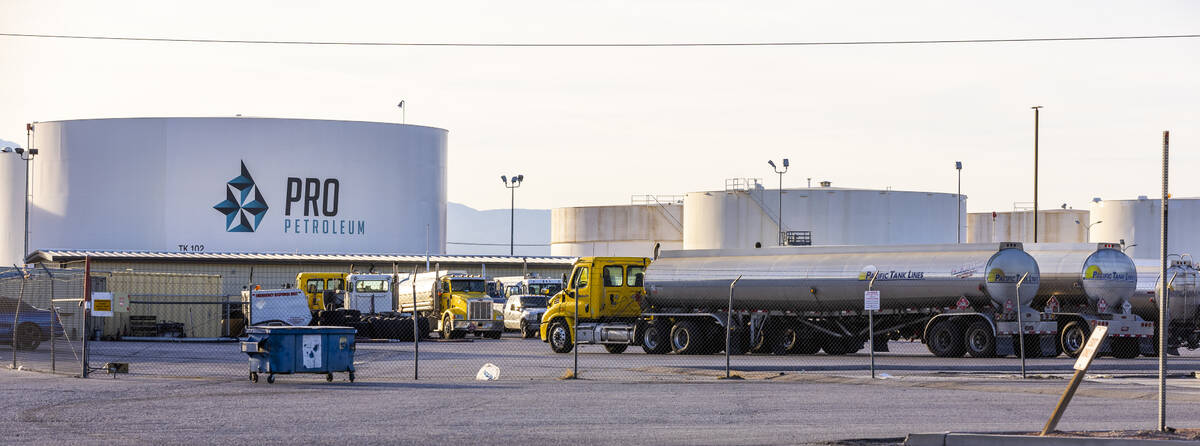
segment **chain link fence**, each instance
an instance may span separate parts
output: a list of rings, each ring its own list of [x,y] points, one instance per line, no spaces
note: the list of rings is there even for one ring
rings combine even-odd
[[[359,380],[475,380],[486,364],[495,365],[501,379],[552,379],[570,376],[588,379],[675,381],[714,379],[728,374],[759,378],[789,374],[816,374],[852,377],[956,374],[1001,375],[1070,373],[1074,359],[1061,353],[1059,334],[1028,335],[1025,361],[1018,357],[1020,346],[1009,337],[991,339],[992,345],[970,346],[972,324],[967,319],[942,331],[955,340],[946,354],[935,356],[924,339],[934,313],[924,309],[882,311],[869,317],[859,310],[832,319],[828,312],[811,314],[739,309],[735,292],[733,309],[644,308],[638,316],[565,327],[587,331],[570,335],[564,347],[555,320],[541,320],[537,299],[496,301],[493,315],[516,312],[527,324],[509,323],[502,332],[471,328],[439,333],[439,321],[420,318],[415,323],[408,313],[385,311],[372,314],[342,309],[314,311],[313,325],[348,326],[357,331],[353,362]],[[1,270],[0,279],[0,353],[11,353],[11,367],[80,375],[89,372],[127,372],[130,376],[246,378],[249,367],[242,343],[247,340],[249,307],[244,301],[243,290],[303,288],[294,273],[171,266],[169,271],[91,269],[89,291],[112,293],[114,316],[85,318],[83,308],[85,267],[71,264],[65,269],[31,268]],[[1094,373],[1152,374],[1157,364],[1150,351],[1139,358],[1103,358],[1092,364]],[[1170,360],[1170,373],[1183,374],[1200,369],[1200,354],[1186,349]],[[324,379],[325,375],[295,375],[286,380]],[[411,291],[397,289],[397,299],[411,298]],[[868,318],[874,321],[874,343],[869,335]],[[611,342],[624,336],[633,341]],[[631,331],[610,330],[624,326]]]
[[[2,358],[12,369],[31,370],[80,375],[85,364],[84,353],[85,332],[82,302],[84,273],[80,270],[12,267],[0,269],[0,354],[8,353]]]

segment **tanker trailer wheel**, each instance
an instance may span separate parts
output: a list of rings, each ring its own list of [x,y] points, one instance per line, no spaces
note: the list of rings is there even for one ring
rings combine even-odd
[[[570,352],[574,346],[571,339],[571,333],[567,323],[561,319],[556,319],[550,326],[548,330],[549,343],[553,351],[557,353],[566,353]]]
[[[766,330],[765,337],[765,341],[771,354],[776,355],[785,355],[792,351],[798,341],[798,333],[791,327],[786,324],[774,324]]]
[[[685,319],[678,322],[672,327],[670,334],[670,342],[672,351],[677,354],[698,354],[702,348],[700,344],[705,337],[695,321]]]
[[[865,338],[860,338],[848,336],[823,336],[822,347],[827,355],[831,355],[836,356],[854,353],[862,349],[865,342]]]
[[[969,325],[965,331],[964,340],[966,351],[971,357],[980,358],[995,357],[996,340],[991,327],[985,320],[977,320]]]
[[[1084,347],[1090,331],[1086,325],[1080,321],[1072,321],[1065,325],[1060,334],[1060,345],[1063,352],[1068,356],[1072,358],[1076,358],[1081,354]]]
[[[1110,341],[1110,347],[1114,358],[1127,359],[1136,358],[1140,353],[1138,338],[1126,337],[1119,338],[1112,338]]]
[[[944,320],[935,324],[929,331],[929,336],[926,341],[927,347],[935,356],[942,357],[961,357],[965,352],[965,346],[963,342],[963,332],[961,326],[957,323],[951,320]]]
[[[736,325],[729,334],[729,345],[728,347],[730,355],[742,355],[747,353],[749,349],[749,343],[748,328],[743,325]],[[724,343],[724,328],[721,329],[719,342]]]
[[[607,351],[612,354],[619,354],[624,352],[627,348],[629,344],[605,344],[604,346]]]
[[[822,347],[821,337],[810,331],[806,336],[802,334],[798,336],[793,352],[797,354],[810,355],[818,353]]]
[[[642,348],[646,354],[662,354],[666,353],[670,350],[671,345],[668,339],[668,334],[661,323],[650,323],[645,325],[641,331]]]

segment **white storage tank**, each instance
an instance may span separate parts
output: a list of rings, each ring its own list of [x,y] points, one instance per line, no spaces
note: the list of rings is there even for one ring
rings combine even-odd
[[[21,160],[15,153],[0,153],[0,227],[5,228],[0,233],[0,264],[9,266],[22,263],[23,259],[22,249],[24,242],[24,185],[26,162]],[[21,143],[0,141],[0,148],[18,146],[23,148],[25,144]]]
[[[684,213],[681,200],[665,199],[646,204],[557,208],[552,210],[551,223],[551,255],[579,257],[588,256],[616,256],[653,257],[656,244],[663,250],[682,249]]]
[[[985,212],[967,214],[967,241],[971,243],[982,243],[1007,241],[1033,243],[1033,210],[1025,211]],[[1038,243],[1088,243],[1088,225],[1094,223],[1095,219],[1090,220],[1089,211],[1072,209],[1049,209],[1038,211]],[[1099,226],[1092,225],[1092,241],[1109,242],[1110,240],[1097,238],[1095,233]]]
[[[956,225],[961,224],[965,227],[965,195],[962,206],[958,206],[956,193],[837,188],[824,181],[821,187],[784,189],[782,193],[783,232],[793,231],[793,241],[803,243],[804,238],[809,238],[812,245],[876,245],[956,243],[961,233],[956,234]],[[684,249],[723,249],[765,247],[778,245],[782,237],[778,235],[780,191],[763,188],[757,179],[728,179],[725,190],[687,193],[684,200],[685,227],[683,241]]]
[[[1136,259],[1156,259],[1160,257],[1161,245],[1160,235],[1161,213],[1161,199],[1143,196],[1136,199],[1094,201],[1090,207],[1092,221],[1104,221],[1091,227],[1092,240],[1116,242],[1124,240],[1127,254]],[[1171,198],[1168,203],[1168,254],[1189,254],[1193,256],[1200,256],[1200,234],[1195,229],[1195,222],[1200,221],[1200,198]]]
[[[445,241],[447,130],[429,127],[373,122],[228,117],[224,118],[144,118],[76,120],[34,123],[33,145],[41,151],[31,164],[30,249],[130,250],[200,252],[401,253],[444,253]]]

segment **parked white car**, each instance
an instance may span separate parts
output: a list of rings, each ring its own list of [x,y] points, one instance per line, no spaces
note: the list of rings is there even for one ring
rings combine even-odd
[[[504,323],[505,329],[519,330],[524,338],[537,337],[542,317],[547,308],[547,302],[551,296],[539,295],[514,295],[509,297],[505,305],[504,316]]]

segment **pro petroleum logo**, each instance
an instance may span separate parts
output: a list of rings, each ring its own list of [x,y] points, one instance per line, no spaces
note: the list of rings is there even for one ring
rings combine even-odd
[[[227,232],[255,232],[269,208],[243,161],[241,165],[240,175],[226,182],[226,199],[212,208],[225,215],[226,219],[225,226]]]

